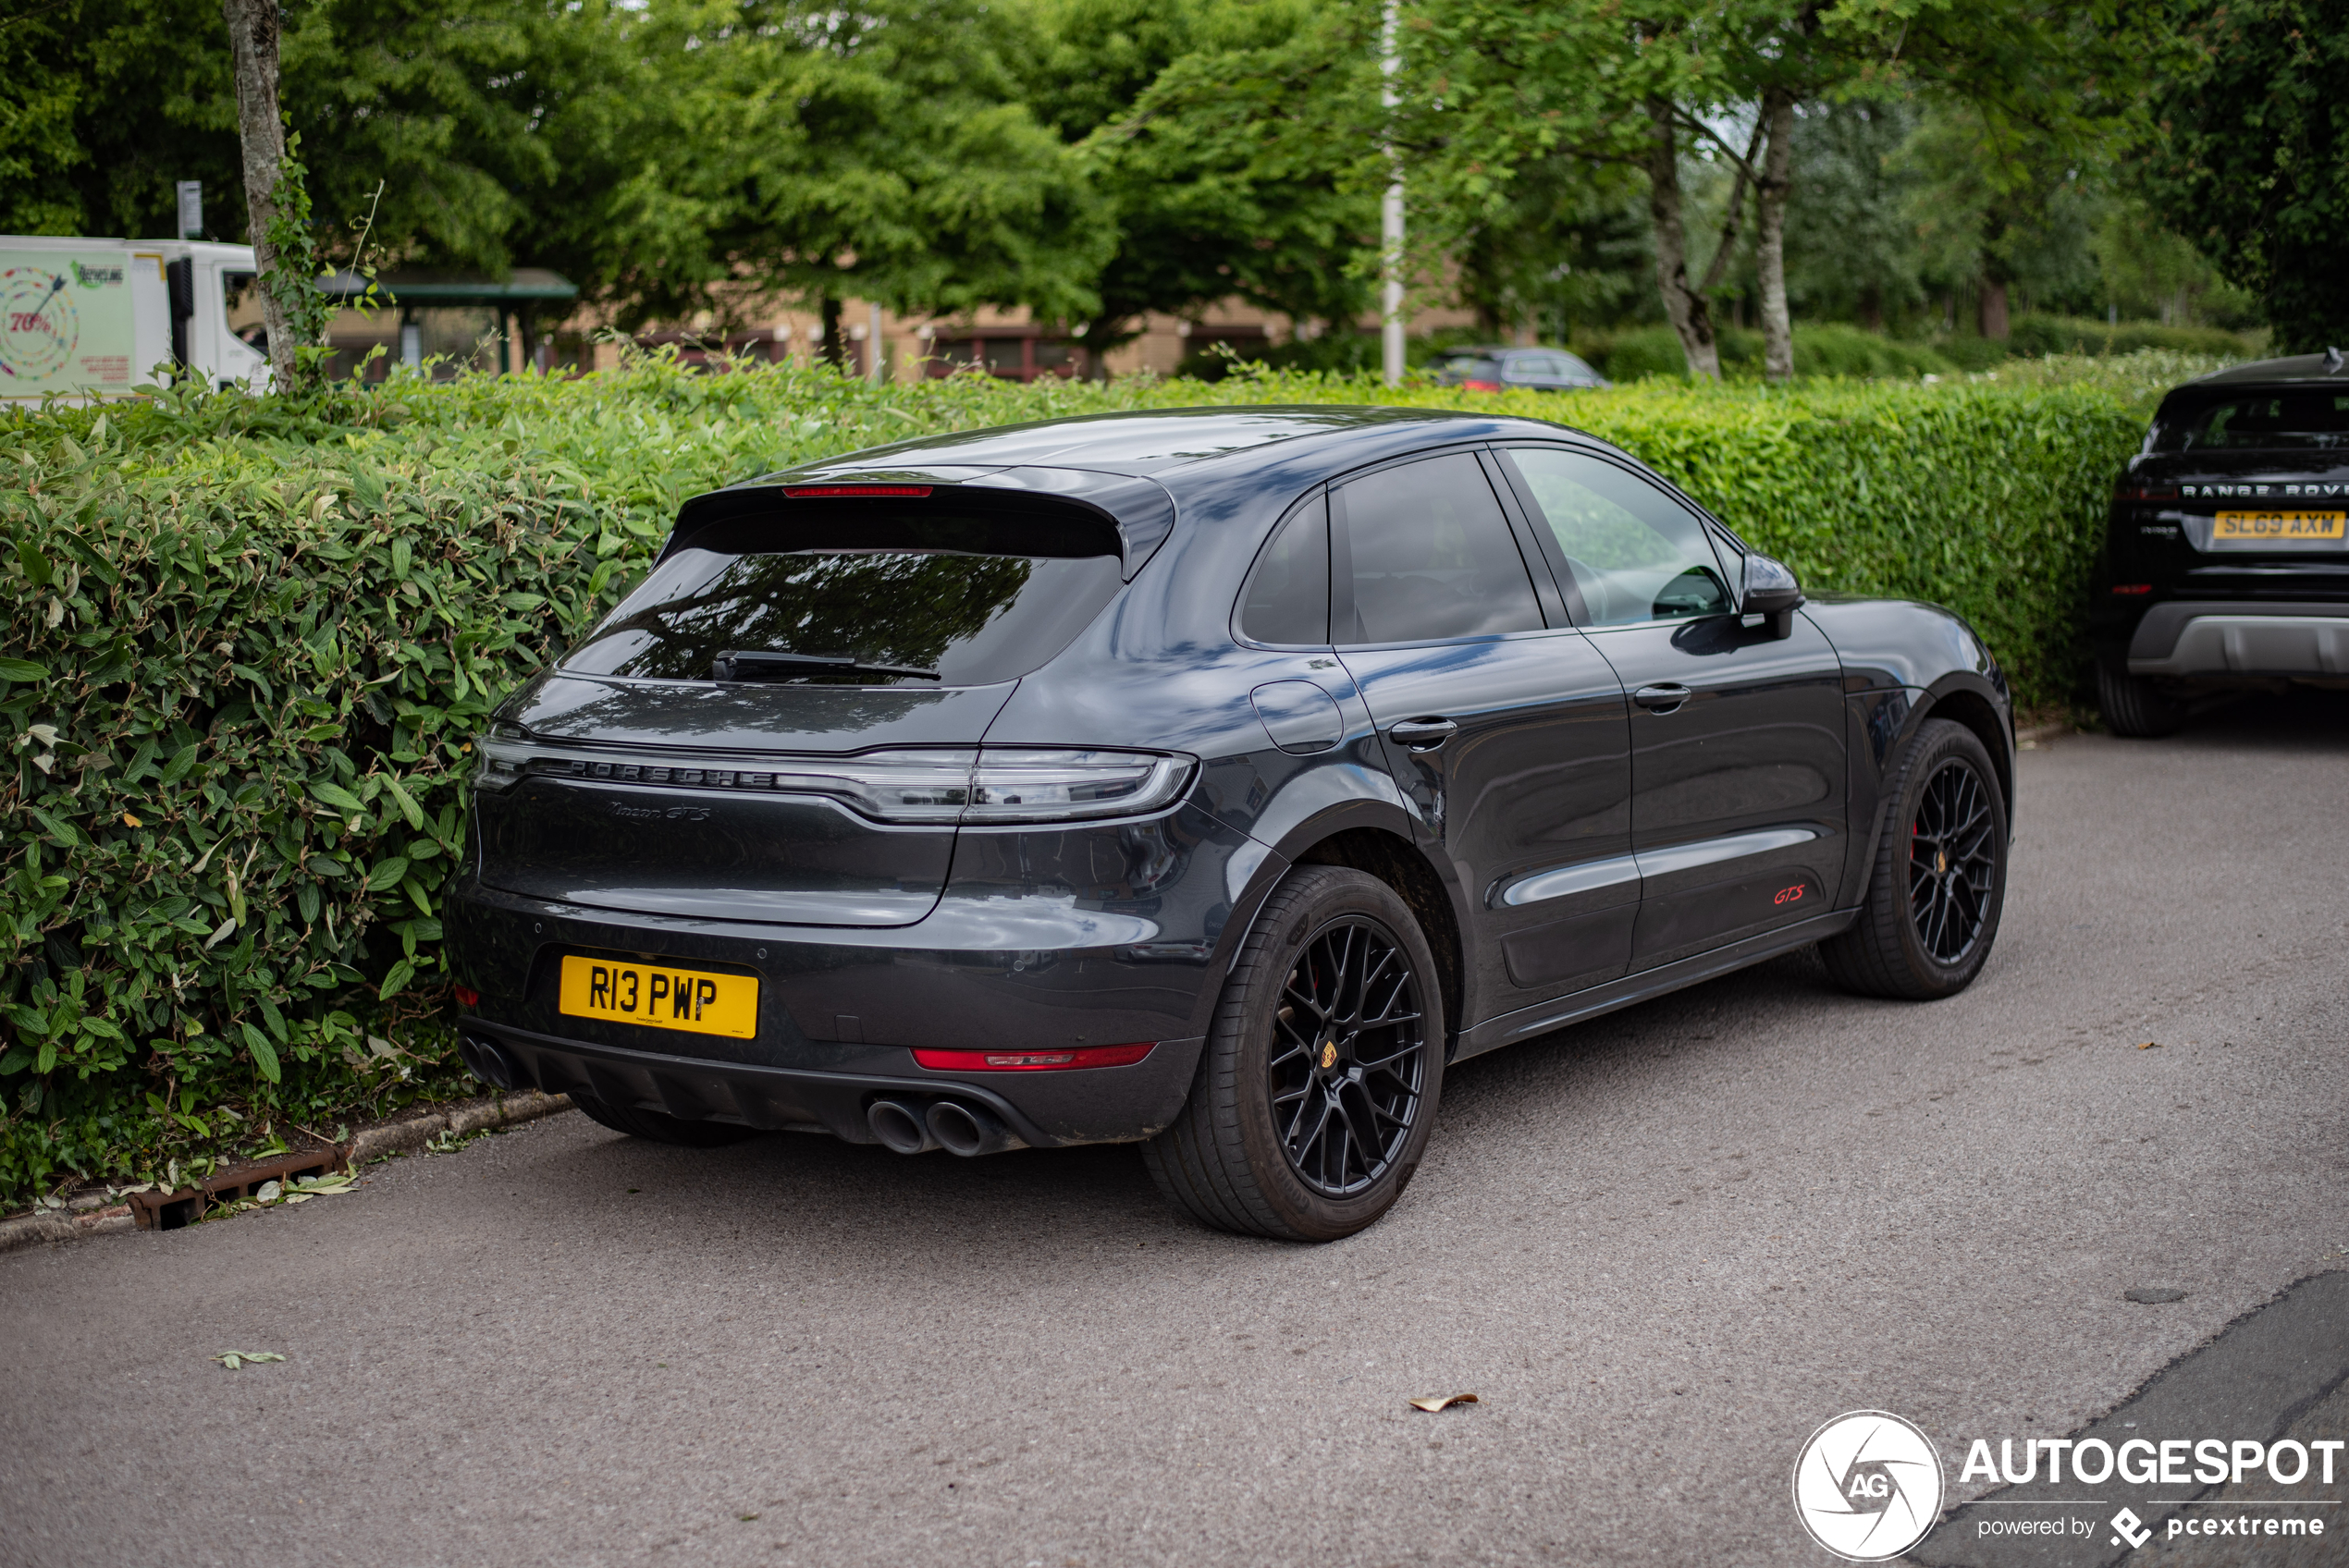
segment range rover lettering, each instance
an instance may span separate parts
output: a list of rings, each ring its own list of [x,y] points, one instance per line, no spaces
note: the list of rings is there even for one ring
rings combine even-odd
[[[471,863],[449,908],[464,1056],[487,1082],[564,1093],[609,1128],[690,1145],[794,1128],[916,1155],[1133,1141],[1167,1197],[1209,1226],[1294,1241],[1340,1238],[1384,1214],[1421,1162],[1448,1068],[1462,1060],[1817,942],[1839,982],[1872,996],[1937,998],[1970,984],[1995,941],[2004,888],[2013,748],[2005,678],[1961,619],[1925,604],[1806,599],[1793,576],[1618,448],[1545,422],[1389,409],[1291,408],[1116,414],[917,440],[781,472],[689,500],[647,576],[594,631],[502,705],[480,748]]]

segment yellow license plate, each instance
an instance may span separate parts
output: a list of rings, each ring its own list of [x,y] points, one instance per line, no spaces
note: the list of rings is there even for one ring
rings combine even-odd
[[[650,965],[567,955],[562,960],[559,1008],[564,1015],[748,1039],[756,1036],[758,983],[756,977],[703,972],[662,964]]]
[[[2220,511],[2215,516],[2213,544],[2280,544],[2344,540],[2344,530],[2349,528],[2349,511],[2272,510],[2269,511]]]

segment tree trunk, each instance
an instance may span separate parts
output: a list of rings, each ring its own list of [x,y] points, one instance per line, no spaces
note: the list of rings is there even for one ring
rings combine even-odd
[[[1793,358],[1785,276],[1784,243],[1786,209],[1791,185],[1790,147],[1795,117],[1793,94],[1776,87],[1765,92],[1760,108],[1768,131],[1763,168],[1757,183],[1757,202],[1761,326],[1765,341],[1765,375],[1772,381],[1788,381],[1793,375]]]
[[[2006,341],[2011,334],[2008,285],[2004,279],[1986,277],[1982,282],[1978,303],[1978,323],[1980,334],[1986,340]]]
[[[821,361],[837,368],[844,366],[846,359],[845,342],[842,327],[842,308],[839,300],[827,293],[820,300],[821,335],[818,349],[818,355]]]
[[[223,12],[230,32],[239,111],[242,172],[270,363],[276,389],[289,392],[296,384],[295,337],[282,302],[270,286],[277,257],[268,231],[277,213],[277,193],[285,154],[284,127],[279,104],[279,7],[277,0],[223,0]]]
[[[1691,374],[1717,381],[1720,377],[1718,349],[1708,300],[1703,293],[1691,287],[1687,272],[1686,244],[1671,103],[1655,98],[1648,103],[1654,129],[1648,159],[1651,214],[1656,244],[1656,276],[1666,314],[1681,342]]]

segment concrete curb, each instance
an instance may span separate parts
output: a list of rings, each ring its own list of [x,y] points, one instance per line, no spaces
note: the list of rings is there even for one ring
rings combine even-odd
[[[551,1096],[534,1090],[463,1103],[364,1129],[351,1139],[338,1162],[354,1172],[374,1160],[416,1150],[445,1133],[462,1135],[533,1121],[572,1109],[568,1096]],[[139,1222],[129,1203],[108,1204],[103,1194],[90,1194],[71,1199],[66,1207],[0,1219],[0,1255],[43,1244],[135,1230]]]
[[[568,1096],[549,1096],[535,1089],[488,1098],[362,1130],[351,1141],[344,1159],[348,1168],[355,1171],[364,1164],[395,1154],[411,1152],[444,1133],[466,1134],[535,1120],[572,1109]]]

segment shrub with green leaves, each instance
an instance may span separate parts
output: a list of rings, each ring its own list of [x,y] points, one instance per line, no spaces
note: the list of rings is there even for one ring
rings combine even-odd
[[[266,1147],[277,1138],[464,1088],[449,1046],[440,902],[466,842],[468,747],[498,701],[597,619],[645,565],[683,498],[765,471],[910,435],[1090,411],[1210,403],[1386,402],[1496,410],[1573,423],[1642,455],[1817,589],[1912,594],[1952,605],[1983,630],[2028,701],[2069,692],[2077,603],[2113,472],[2138,438],[2152,382],[2109,360],[2078,386],[2049,361],[2033,382],[1700,386],[1659,381],[1600,395],[1483,394],[1303,374],[1234,373],[1222,381],[1010,384],[976,376],[883,387],[793,366],[704,376],[657,360],[576,382],[473,377],[437,386],[402,374],[382,389],[301,402],[178,393],[137,405],[0,418],[0,569],[13,575],[0,631],[0,724],[11,751],[0,826],[0,910],[9,946],[0,977],[0,1205],[72,1172],[135,1181]]]

